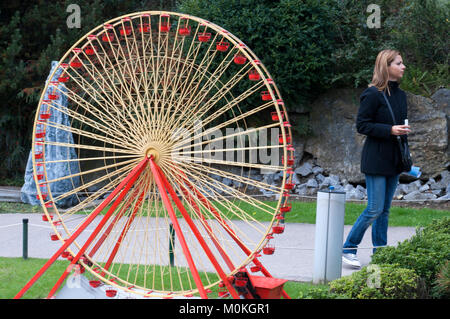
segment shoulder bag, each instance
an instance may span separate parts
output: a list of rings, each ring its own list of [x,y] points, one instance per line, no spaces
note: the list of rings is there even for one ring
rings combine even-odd
[[[396,137],[398,145],[399,145],[401,155],[402,171],[404,172],[408,172],[411,170],[412,164],[412,158],[410,153],[408,144],[406,141],[402,140],[400,136],[397,135]],[[396,122],[394,114],[391,107],[390,103],[387,98],[385,92],[382,92],[382,93],[392,117],[394,125],[396,125]]]

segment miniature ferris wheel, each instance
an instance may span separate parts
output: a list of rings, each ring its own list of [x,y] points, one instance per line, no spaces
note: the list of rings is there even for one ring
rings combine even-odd
[[[95,28],[73,45],[58,62],[58,80],[48,81],[41,97],[34,125],[32,152],[37,195],[44,210],[43,220],[48,221],[53,229],[50,240],[61,241],[61,247],[18,294],[17,299],[60,257],[66,258],[84,272],[93,288],[108,284],[108,296],[114,296],[118,290],[149,297],[156,296],[165,298],[198,296],[205,298],[216,288],[219,297],[247,295],[246,289],[253,276],[273,277],[259,260],[262,255],[277,255],[271,240],[283,232],[285,214],[291,210],[289,193],[293,186],[292,182],[294,158],[289,120],[278,89],[265,67],[252,51],[234,35],[211,22],[196,17],[172,12],[150,11],[131,14],[113,19]],[[64,147],[77,152],[77,158],[65,157],[59,162],[77,162],[78,170],[56,179],[48,178],[49,163],[45,153],[48,145]],[[74,142],[46,140],[46,131],[51,127],[70,132]],[[72,190],[62,194],[52,192],[51,185],[62,179],[79,180]],[[280,173],[280,186],[273,186],[259,172]],[[69,196],[76,196],[78,204],[62,210],[57,203]],[[70,122],[70,126],[53,122],[51,114],[62,111]],[[257,189],[269,192],[274,200],[264,201],[253,195]],[[68,275],[66,270],[47,296],[52,297]],[[58,97],[64,93],[69,101],[67,106],[59,105]],[[255,216],[262,216],[267,222],[261,222]],[[88,238],[81,239],[80,234],[89,234]]]

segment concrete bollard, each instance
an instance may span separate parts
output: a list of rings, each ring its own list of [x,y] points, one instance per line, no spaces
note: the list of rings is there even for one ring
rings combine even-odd
[[[317,196],[316,221],[315,238],[314,263],[313,283],[324,283],[341,277],[343,236],[345,209],[345,192],[335,192],[331,186],[328,191],[318,191]]]

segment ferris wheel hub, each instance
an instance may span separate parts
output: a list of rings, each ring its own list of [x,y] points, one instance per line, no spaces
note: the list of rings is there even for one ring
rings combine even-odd
[[[145,156],[148,158],[152,158],[156,163],[158,163],[160,158],[160,152],[155,147],[151,146],[147,148],[145,152]]]

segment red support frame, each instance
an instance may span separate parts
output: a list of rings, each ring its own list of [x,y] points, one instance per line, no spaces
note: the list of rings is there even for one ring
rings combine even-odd
[[[187,186],[195,193],[198,198],[211,212],[219,221],[222,226],[225,230],[232,238],[236,243],[244,252],[248,257],[252,253],[251,250],[246,247],[228,225],[221,217],[220,215],[215,209],[209,202],[206,197],[193,186],[182,171],[179,171],[182,179]],[[255,256],[252,261],[257,266],[261,267],[261,272],[267,277],[273,277],[268,271]],[[283,297],[287,299],[291,299],[283,288],[282,293]]]
[[[148,158],[145,158],[132,170],[111,194],[92,212],[86,220],[69,238],[64,241],[64,243],[48,261],[44,265],[16,295],[13,299],[18,299],[22,297],[25,292],[41,277],[56,260],[73,242],[92,222],[97,216],[117,195],[126,185],[130,183],[134,183],[135,180],[140,174],[148,162]]]
[[[177,236],[182,247],[183,252],[185,256],[192,275],[195,283],[199,291],[200,295],[203,299],[207,299],[207,295],[198,272],[187,244],[177,219],[174,211],[167,194],[161,177],[157,169],[152,157],[150,159],[150,167],[154,177],[161,196],[164,204],[166,208],[175,230]]]
[[[117,207],[122,201],[136,181],[140,175],[142,171],[145,166],[143,165],[140,170],[137,171],[126,184],[119,196],[116,199],[102,219],[89,237],[81,248],[77,254],[72,260],[70,265],[66,269],[54,286],[50,292],[48,298],[52,297],[59,287],[64,281],[66,277],[70,274],[74,264],[76,264],[80,258],[85,253],[86,249],[90,246],[92,242],[100,232],[103,228],[106,223],[112,215]],[[148,158],[146,161],[140,162],[145,164],[148,162]]]
[[[200,233],[198,229],[194,223],[179,199],[172,187],[167,180],[160,167],[155,164],[151,160],[150,165],[154,165],[165,187],[171,196],[176,205],[179,210],[203,249],[219,275],[223,282],[234,299],[239,299],[239,295],[234,288],[228,279],[225,273],[217,261],[212,252]]]

